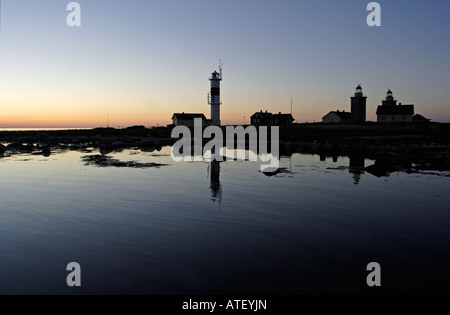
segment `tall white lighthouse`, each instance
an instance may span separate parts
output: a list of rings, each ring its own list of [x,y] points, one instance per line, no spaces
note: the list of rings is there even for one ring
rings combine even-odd
[[[211,107],[211,124],[215,126],[219,126],[221,125],[220,118],[220,108],[221,104],[220,97],[220,81],[222,81],[222,64],[220,64],[219,69],[219,73],[215,71],[212,74],[210,79],[211,83],[211,87],[210,94],[209,103]]]

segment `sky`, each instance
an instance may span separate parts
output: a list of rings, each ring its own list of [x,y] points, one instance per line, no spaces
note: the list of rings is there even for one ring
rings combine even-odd
[[[221,116],[222,124],[249,124],[249,117],[256,111],[289,112],[293,101],[293,115],[297,122],[317,122],[331,110],[350,110],[350,97],[360,83],[367,98],[367,120],[376,121],[375,110],[390,88],[400,103],[415,105],[415,111],[435,121],[450,122],[450,103],[448,92],[450,77],[450,2],[446,0],[413,1],[399,0],[378,1],[381,7],[381,27],[369,27],[366,22],[368,0],[226,0],[78,0],[81,7],[81,27],[69,27],[66,22],[68,0],[2,0],[1,6],[0,57],[0,128],[75,127],[122,127],[136,125],[153,126],[170,124],[173,112],[204,113],[209,118],[210,110],[207,100],[210,73],[218,69],[220,59],[223,63],[222,99]]]

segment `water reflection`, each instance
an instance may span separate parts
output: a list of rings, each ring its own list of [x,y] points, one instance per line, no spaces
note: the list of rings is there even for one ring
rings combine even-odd
[[[323,153],[311,156],[317,156],[321,162],[325,162],[331,158],[333,163],[340,164],[336,167],[327,167],[328,170],[332,170],[345,171],[352,175],[353,185],[360,185],[363,175],[370,174],[379,177],[389,177],[393,172],[412,173],[420,173],[424,174],[423,164],[413,163],[410,158],[399,156],[391,156],[382,154],[376,155],[367,155],[362,152],[351,152],[345,155],[327,154]],[[220,178],[221,163],[227,163],[226,157],[223,162],[213,161],[209,162],[208,168],[209,186],[209,191],[211,195],[211,200],[220,205],[222,201],[222,186]],[[283,161],[275,171],[261,171],[257,166],[254,172],[258,171],[268,177],[283,177],[287,175],[291,177],[298,172],[292,170],[292,157],[302,153],[292,153],[288,154],[284,153],[280,158]],[[428,172],[429,175],[448,176],[446,172]],[[245,155],[248,159],[248,149]],[[286,164],[289,160],[289,166]]]
[[[100,167],[106,167],[141,168],[150,168],[154,167],[157,168],[163,166],[167,166],[167,164],[157,163],[152,162],[150,163],[143,163],[135,161],[122,161],[103,154],[98,155],[86,155],[81,158],[85,165],[92,165]]]
[[[221,204],[222,196],[222,188],[220,180],[220,162],[214,160],[212,161],[211,161],[208,167],[208,172],[210,179],[211,200],[218,203],[219,205]]]
[[[350,155],[349,158],[349,173],[353,174],[354,185],[358,185],[359,184],[361,177],[362,174],[364,174],[365,164],[365,157],[360,155]]]
[[[376,169],[391,168],[384,175],[396,170],[418,169],[418,162],[386,161],[380,154],[375,158],[363,154],[346,156],[329,154],[326,163],[320,163],[318,154],[284,154],[280,159],[280,172],[270,178],[261,173],[258,162],[174,162],[170,156],[170,148],[166,147],[160,156],[135,150],[99,157],[97,149],[91,153],[94,164],[85,165],[83,159],[86,153],[71,151],[56,153],[50,159],[29,155],[18,155],[1,160],[2,219],[0,223],[0,246],[3,254],[0,264],[0,294],[73,294],[61,278],[61,267],[72,261],[79,261],[89,273],[87,285],[80,287],[79,293],[128,294],[287,294],[361,292],[365,279],[360,276],[369,261],[379,261],[391,270],[385,289],[389,292],[429,291],[448,292],[449,266],[448,251],[450,224],[448,178],[434,176],[394,176],[388,181],[378,180],[369,173],[367,165],[375,164]],[[136,169],[137,163],[164,163],[172,166],[153,169]],[[360,178],[356,187],[353,176]],[[206,271],[208,276],[198,279]]]
[[[374,164],[366,168],[366,171],[375,176],[380,177],[387,177],[391,174],[395,172],[399,172],[412,173],[413,171],[412,166],[412,161],[407,158],[401,158],[393,156],[382,156],[377,159]]]
[[[328,159],[332,159],[333,163],[340,164],[336,167],[328,167],[327,170],[341,170],[350,173],[354,184],[359,185],[364,174],[368,174],[378,177],[389,177],[392,173],[425,174],[440,176],[450,176],[449,154],[440,152],[419,153],[406,155],[389,152],[372,152],[351,150],[347,152],[336,153],[335,151],[305,152],[301,149],[295,149],[288,151],[282,151],[280,156],[285,161],[289,159],[291,166],[282,163],[276,167],[271,168],[262,171],[260,167],[249,166],[255,172],[259,172],[269,177],[278,177],[296,173],[296,169],[292,170],[292,156],[304,154],[317,158],[322,162],[326,163]],[[170,164],[174,161],[169,159],[164,163],[159,163],[158,159],[149,160],[145,153],[141,156],[135,154],[136,160],[124,159],[120,152],[130,150],[116,149],[112,151],[102,146],[98,149],[86,149],[75,146],[68,146],[50,151],[50,147],[34,146],[35,150],[31,152],[25,145],[13,144],[6,145],[0,144],[0,158],[10,158],[16,156],[55,156],[65,153],[75,151],[89,154],[80,157],[84,165],[102,167],[137,168],[156,168]],[[268,165],[273,162],[280,162],[280,160],[270,154],[259,156],[255,151],[236,149],[234,150],[227,150],[226,155],[222,155],[225,164],[228,159],[233,160],[243,159],[247,161],[253,156],[257,157],[261,165]],[[220,162],[211,161],[208,166],[209,187],[211,194],[211,199],[220,203],[222,199],[222,188],[220,180]],[[143,153],[163,150],[161,147],[150,147],[140,148],[138,152]],[[208,161],[215,153],[215,147],[212,152],[207,152],[205,157]],[[171,147],[167,146],[163,149],[171,152]],[[262,162],[261,157],[266,161],[271,162]]]

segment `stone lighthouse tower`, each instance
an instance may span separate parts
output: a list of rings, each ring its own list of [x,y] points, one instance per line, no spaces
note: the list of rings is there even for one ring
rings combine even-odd
[[[210,80],[211,82],[211,86],[209,102],[211,109],[211,125],[216,126],[221,126],[220,115],[220,108],[221,104],[220,97],[220,83],[222,80],[222,64],[220,64],[219,69],[219,73],[215,71],[212,74]]]
[[[366,122],[366,105],[367,97],[363,96],[362,88],[361,85],[358,85],[355,91],[355,93],[353,97],[351,97],[351,122],[354,123],[362,123]]]

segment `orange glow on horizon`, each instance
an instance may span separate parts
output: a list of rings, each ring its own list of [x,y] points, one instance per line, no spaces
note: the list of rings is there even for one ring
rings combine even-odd
[[[11,128],[85,128],[106,127],[123,128],[136,125],[142,125],[146,127],[159,126],[165,126],[172,123],[171,116],[175,113],[181,112],[192,113],[202,113],[210,119],[210,109],[204,100],[185,101],[162,101],[155,98],[150,100],[134,99],[104,99],[94,97],[90,99],[86,96],[73,99],[61,105],[60,101],[50,98],[48,100],[40,99],[33,100],[29,95],[25,96],[19,94],[15,96],[3,94],[1,99],[2,109],[0,116],[0,128],[4,129]],[[221,108],[221,119],[222,125],[238,125],[249,124],[251,115],[263,109],[273,113],[288,113],[290,108],[284,104],[280,106],[276,104],[270,105],[259,105],[238,97],[229,97]],[[332,100],[318,104],[314,103],[294,104],[293,113],[295,123],[318,122],[330,111],[340,109],[348,109],[348,105],[334,106]],[[444,109],[432,111],[423,106],[416,104],[415,112],[435,121],[448,121],[449,117]],[[376,121],[376,103],[367,105],[367,121]]]
[[[107,115],[96,115],[91,117],[80,115],[74,115],[70,117],[66,115],[56,116],[50,116],[46,115],[40,116],[31,116],[3,115],[0,119],[0,129],[15,128],[89,128],[105,127],[122,128],[138,125],[142,125],[146,127],[161,126],[166,126],[172,123],[171,117],[173,113],[165,113],[157,116],[153,115],[139,116],[141,115],[124,115],[120,117],[110,115],[109,125]],[[250,124],[250,114],[242,115],[234,115],[222,115],[221,119],[222,125],[246,125]],[[293,113],[295,119],[295,123],[316,122],[320,122],[322,118],[310,112],[309,115],[300,115]],[[448,122],[448,119],[436,119],[421,112],[420,113],[433,121]],[[367,121],[376,122],[376,115],[367,114]],[[210,117],[209,112],[203,112],[208,119]],[[192,112],[202,112],[200,111],[189,111]]]

